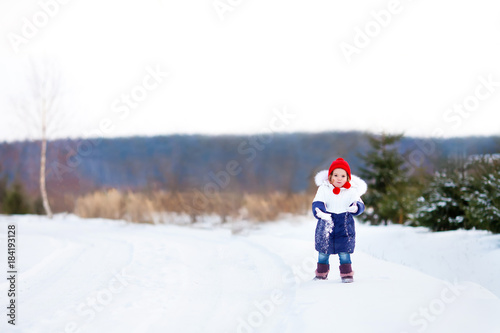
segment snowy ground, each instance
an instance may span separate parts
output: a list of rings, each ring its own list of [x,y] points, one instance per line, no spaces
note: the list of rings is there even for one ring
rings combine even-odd
[[[103,220],[85,220],[72,216],[59,215],[52,221],[36,216],[0,217],[0,248],[5,250],[5,255],[0,254],[0,266],[7,275],[6,250],[7,226],[14,222],[17,226],[18,293],[16,327],[7,324],[8,281],[0,283],[1,332],[245,332],[309,332],[332,331],[400,333],[427,332],[498,332],[500,325],[500,236],[480,231],[461,231],[431,234],[423,228],[357,226],[357,249],[352,257],[356,282],[342,285],[338,276],[337,258],[331,257],[332,270],[328,281],[311,281],[317,260],[313,244],[315,224],[311,218],[303,217],[262,225],[246,233],[233,235],[230,229],[220,228],[213,230],[167,225],[142,225]]]

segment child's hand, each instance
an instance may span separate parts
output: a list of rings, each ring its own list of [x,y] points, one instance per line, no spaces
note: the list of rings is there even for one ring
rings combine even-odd
[[[355,203],[353,204],[347,208],[347,211],[351,213],[356,213],[358,210],[358,205]]]
[[[328,221],[332,221],[332,219],[331,214],[326,213],[322,211],[318,208],[316,208],[316,215],[323,220]]]

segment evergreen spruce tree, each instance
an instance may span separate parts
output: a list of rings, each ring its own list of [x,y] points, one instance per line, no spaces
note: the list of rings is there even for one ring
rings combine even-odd
[[[4,178],[0,178],[0,213],[4,212],[3,211],[3,207],[4,203],[7,193],[7,182],[6,177],[2,177]]]
[[[465,214],[471,225],[479,229],[489,230],[496,233],[500,233],[500,160],[491,160],[483,159],[472,164],[470,172],[470,185],[468,191],[464,194],[467,204],[465,210]]]
[[[7,192],[5,198],[3,206],[3,212],[6,214],[26,214],[30,213],[30,207],[23,189],[20,183],[16,182]]]
[[[435,231],[455,230],[456,229],[466,227],[465,210],[464,212],[465,203],[463,192],[466,187],[465,179],[457,172],[444,172],[436,173],[433,179],[418,201],[419,205],[417,212],[417,221],[421,226],[426,226]]]
[[[394,135],[383,134],[381,135],[372,135],[368,137],[371,149],[367,154],[360,156],[364,163],[364,167],[361,168],[361,177],[367,181],[368,185],[368,191],[363,197],[367,209],[365,213],[365,219],[374,224],[386,224],[390,221],[396,223],[402,223],[406,222],[417,198],[412,191],[409,191],[409,185],[408,180],[404,173],[404,160],[398,149],[398,144],[403,136],[402,134]]]
[[[0,213],[4,212],[3,211],[3,207],[4,203],[7,193],[7,178],[4,174],[4,176],[0,178]],[[2,166],[0,163],[0,175],[2,172]]]

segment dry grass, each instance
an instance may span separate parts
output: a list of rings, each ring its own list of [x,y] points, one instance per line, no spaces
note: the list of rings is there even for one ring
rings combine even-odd
[[[120,192],[114,189],[95,192],[79,197],[75,202],[74,214],[86,218],[97,218],[122,219],[133,222],[148,223],[164,223],[169,221],[158,217],[160,213],[166,212],[189,215],[191,223],[196,222],[200,216],[211,215],[218,215],[222,224],[231,220],[244,219],[260,222],[276,220],[282,213],[297,214],[306,214],[310,207],[313,196],[307,193],[295,194],[289,194],[277,192],[262,194],[234,193],[217,193],[207,196],[195,191],[191,192],[172,192],[158,191],[150,193],[132,192]]]
[[[78,198],[75,203],[75,208],[74,213],[80,217],[89,218],[99,218],[97,217],[112,219],[118,219],[122,218],[125,204],[122,194],[115,189],[111,189],[107,191],[94,192]]]
[[[279,192],[275,192],[267,194],[249,194],[245,195],[243,208],[245,208],[248,215],[248,219],[260,222],[276,220],[282,213],[299,214],[306,214],[308,209],[311,204],[312,196],[307,194],[287,194]]]
[[[125,205],[124,214],[123,218],[128,221],[131,221],[143,223],[153,223],[153,219],[155,208],[152,200],[142,193],[138,193],[128,192],[125,196]]]

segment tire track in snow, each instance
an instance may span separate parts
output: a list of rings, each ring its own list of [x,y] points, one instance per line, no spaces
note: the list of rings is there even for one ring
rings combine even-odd
[[[64,324],[73,321],[82,322],[82,318],[78,316],[76,308],[105,287],[112,277],[121,261],[112,259],[120,252],[119,258],[126,259],[123,254],[127,253],[128,245],[120,240],[100,237],[97,232],[91,237],[87,234],[75,232],[67,234],[50,233],[45,230],[39,230],[38,226],[32,230],[23,226],[21,237],[21,271],[19,277],[19,300],[23,312],[36,313],[36,316],[24,317],[18,326],[21,328],[25,327],[36,326],[36,330],[31,327],[30,332],[45,332],[57,329],[64,331]],[[50,240],[54,246],[53,250],[38,263],[23,271],[23,258]],[[29,249],[26,242],[27,239],[36,240],[35,245]],[[61,322],[60,328],[55,327],[54,322]]]

